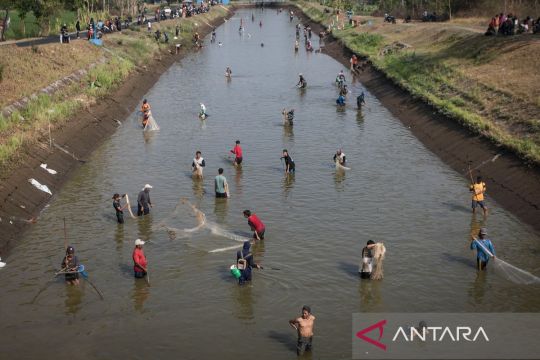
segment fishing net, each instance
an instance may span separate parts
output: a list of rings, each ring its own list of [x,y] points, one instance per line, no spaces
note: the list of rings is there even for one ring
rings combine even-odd
[[[130,203],[128,194],[125,194],[125,196],[127,207],[131,217],[134,219],[136,218],[133,213],[131,208],[131,204]]]
[[[383,243],[376,243],[374,247],[373,248],[373,264],[374,270],[372,271],[371,278],[373,280],[381,280],[383,277],[383,262],[385,257],[386,249]]]
[[[156,131],[160,129],[152,115],[150,111],[149,110],[148,116],[148,120],[145,127],[144,126],[144,131]]]
[[[514,283],[519,284],[525,285],[536,284],[540,284],[540,278],[507,262],[499,258],[495,257],[493,262],[495,271],[500,275]],[[484,252],[490,256],[494,256],[480,241],[474,240],[484,251]]]
[[[179,236],[181,237],[188,236],[193,233],[205,227],[206,223],[206,218],[205,214],[192,204],[184,198],[181,198],[175,207],[172,213],[166,218],[160,222],[158,226],[166,229],[170,239],[173,240]],[[197,226],[192,228],[187,228],[181,229],[173,227],[167,226],[167,222],[173,218],[177,216],[179,208],[184,204],[188,204],[191,208],[197,220]]]

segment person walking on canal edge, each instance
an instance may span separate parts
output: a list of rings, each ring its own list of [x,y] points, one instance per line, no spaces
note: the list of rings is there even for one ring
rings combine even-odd
[[[203,169],[205,166],[205,161],[203,157],[201,155],[201,151],[196,151],[195,158],[193,159],[192,166],[192,171],[193,175],[202,179],[203,177]]]
[[[281,159],[283,159],[285,163],[285,172],[288,173],[295,173],[295,163],[293,159],[290,156],[287,149],[283,149],[282,155]]]
[[[229,151],[235,155],[235,158],[233,163],[235,166],[241,164],[243,159],[243,153],[242,149],[240,145],[240,140],[236,140],[236,142],[235,147],[231,150]]]
[[[472,199],[472,209],[473,213],[476,213],[476,209],[479,205],[481,207],[485,216],[487,215],[488,209],[486,205],[485,206],[484,194],[486,191],[486,184],[482,181],[482,177],[478,175],[476,183],[470,185],[470,192],[473,192]]]
[[[252,268],[262,269],[262,266],[254,262],[253,254],[250,251],[251,244],[250,241],[245,241],[243,244],[243,249],[237,252],[237,267],[240,271],[241,275],[238,280],[240,285],[242,285],[246,282],[252,280]]]
[[[250,210],[244,210],[243,213],[244,217],[247,218],[250,229],[254,232],[253,237],[254,239],[259,240],[264,240],[265,228],[265,227],[264,223],[260,220],[256,214],[252,214]]]
[[[227,198],[228,196],[228,184],[226,179],[224,175],[223,174],[223,168],[219,168],[218,170],[218,174],[215,178],[215,190],[216,198]]]
[[[495,258],[495,250],[491,240],[487,238],[487,228],[481,228],[479,232],[479,238],[472,237],[470,248],[472,250],[477,250],[477,269],[481,271],[486,268],[490,258]]]
[[[125,204],[124,206],[121,205],[120,200],[125,197],[125,194],[121,196],[117,193],[116,192],[113,196],[113,206],[116,212],[117,221],[119,224],[123,224],[124,222],[123,214],[123,210],[127,208],[129,204]]]
[[[135,239],[135,247],[132,256],[134,264],[134,278],[144,278],[147,274],[147,267],[148,263],[143,250],[143,245],[146,243],[140,239]]]
[[[79,262],[77,257],[74,253],[75,251],[73,246],[68,246],[66,249],[66,253],[61,265],[62,272],[66,272],[65,277],[66,284],[73,285],[79,285],[79,272],[78,274],[79,266]]]
[[[314,322],[316,318],[311,314],[311,310],[309,306],[304,305],[302,309],[302,314],[300,317],[290,320],[289,321],[290,326],[297,330],[298,335],[297,348],[297,355],[299,356],[303,355],[305,351],[312,351],[312,345]]]
[[[146,184],[143,189],[139,192],[137,202],[138,203],[137,216],[148,215],[150,212],[150,207],[152,207],[153,206],[150,198],[150,189],[154,188],[150,184]]]

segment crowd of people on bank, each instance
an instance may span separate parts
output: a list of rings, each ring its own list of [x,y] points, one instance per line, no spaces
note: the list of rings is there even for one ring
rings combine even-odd
[[[504,35],[506,36],[511,35],[531,33],[536,34],[540,33],[540,17],[535,20],[530,16],[528,16],[521,21],[517,15],[501,13],[492,17],[485,35],[487,36]]]
[[[158,22],[164,20],[179,18],[186,18],[195,15],[209,12],[211,7],[219,3],[214,0],[206,2],[197,3],[183,3],[180,7],[172,8],[167,7],[163,8],[157,8],[154,12],[153,17],[148,14],[148,10],[145,6],[135,20],[130,14],[123,19],[120,17],[110,17],[104,20],[98,19],[96,22],[92,16],[85,27],[87,40],[96,39],[101,39],[104,34],[120,31],[133,25],[141,26],[146,25],[151,32],[152,28],[152,22]],[[60,39],[61,43],[69,43],[71,38],[67,24],[65,23],[61,26],[60,33]],[[76,31],[75,35],[78,40],[81,36],[81,20],[77,19],[75,26]],[[154,34],[158,41],[163,33],[166,42],[168,42],[168,35],[157,30]]]

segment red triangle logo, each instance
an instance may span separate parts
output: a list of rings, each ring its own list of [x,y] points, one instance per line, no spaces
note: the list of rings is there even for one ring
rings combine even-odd
[[[380,342],[381,339],[383,335],[384,330],[384,326],[385,326],[387,322],[386,320],[382,320],[382,321],[376,323],[356,333],[356,336],[362,340],[374,345],[383,350],[386,351],[386,345]],[[379,336],[377,340],[375,340],[369,337],[368,337],[364,335],[376,329],[379,329]]]

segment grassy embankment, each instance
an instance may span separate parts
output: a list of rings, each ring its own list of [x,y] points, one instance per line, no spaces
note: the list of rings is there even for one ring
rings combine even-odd
[[[147,64],[163,52],[169,50],[173,51],[174,43],[180,42],[185,49],[192,46],[192,34],[204,23],[226,16],[227,10],[217,5],[207,14],[180,20],[171,20],[154,23],[153,30],[158,28],[169,33],[170,44],[157,43],[152,34],[148,34],[145,28],[136,28],[105,36],[103,48],[97,47],[85,41],[72,41],[70,45],[51,44],[34,47],[19,48],[14,45],[3,45],[0,52],[0,109],[17,100],[30,95],[77,70],[86,68],[93,63],[97,63],[80,81],[71,84],[53,94],[41,94],[31,100],[25,108],[15,112],[7,118],[0,115],[0,168],[15,164],[17,159],[27,146],[37,142],[47,134],[49,125],[53,128],[66,123],[78,110],[90,106],[109,93],[130,75],[134,68]],[[175,27],[178,23],[181,29],[181,37],[177,40],[173,40]]]
[[[333,23],[341,28],[332,30],[333,35],[353,51],[368,58],[372,64],[413,95],[433,105],[441,112],[458,121],[473,132],[481,135],[513,151],[528,161],[540,164],[540,92],[537,85],[540,81],[540,41],[537,35],[522,35],[511,37],[485,37],[480,23],[487,24],[488,19],[460,19],[447,23],[412,23],[384,24],[381,18],[362,17],[360,26],[354,28],[347,25],[342,16],[337,23],[336,16],[324,13],[324,8],[315,3],[301,1],[296,4],[313,20],[327,25]],[[381,51],[396,42],[408,44],[410,48],[399,50]]]

